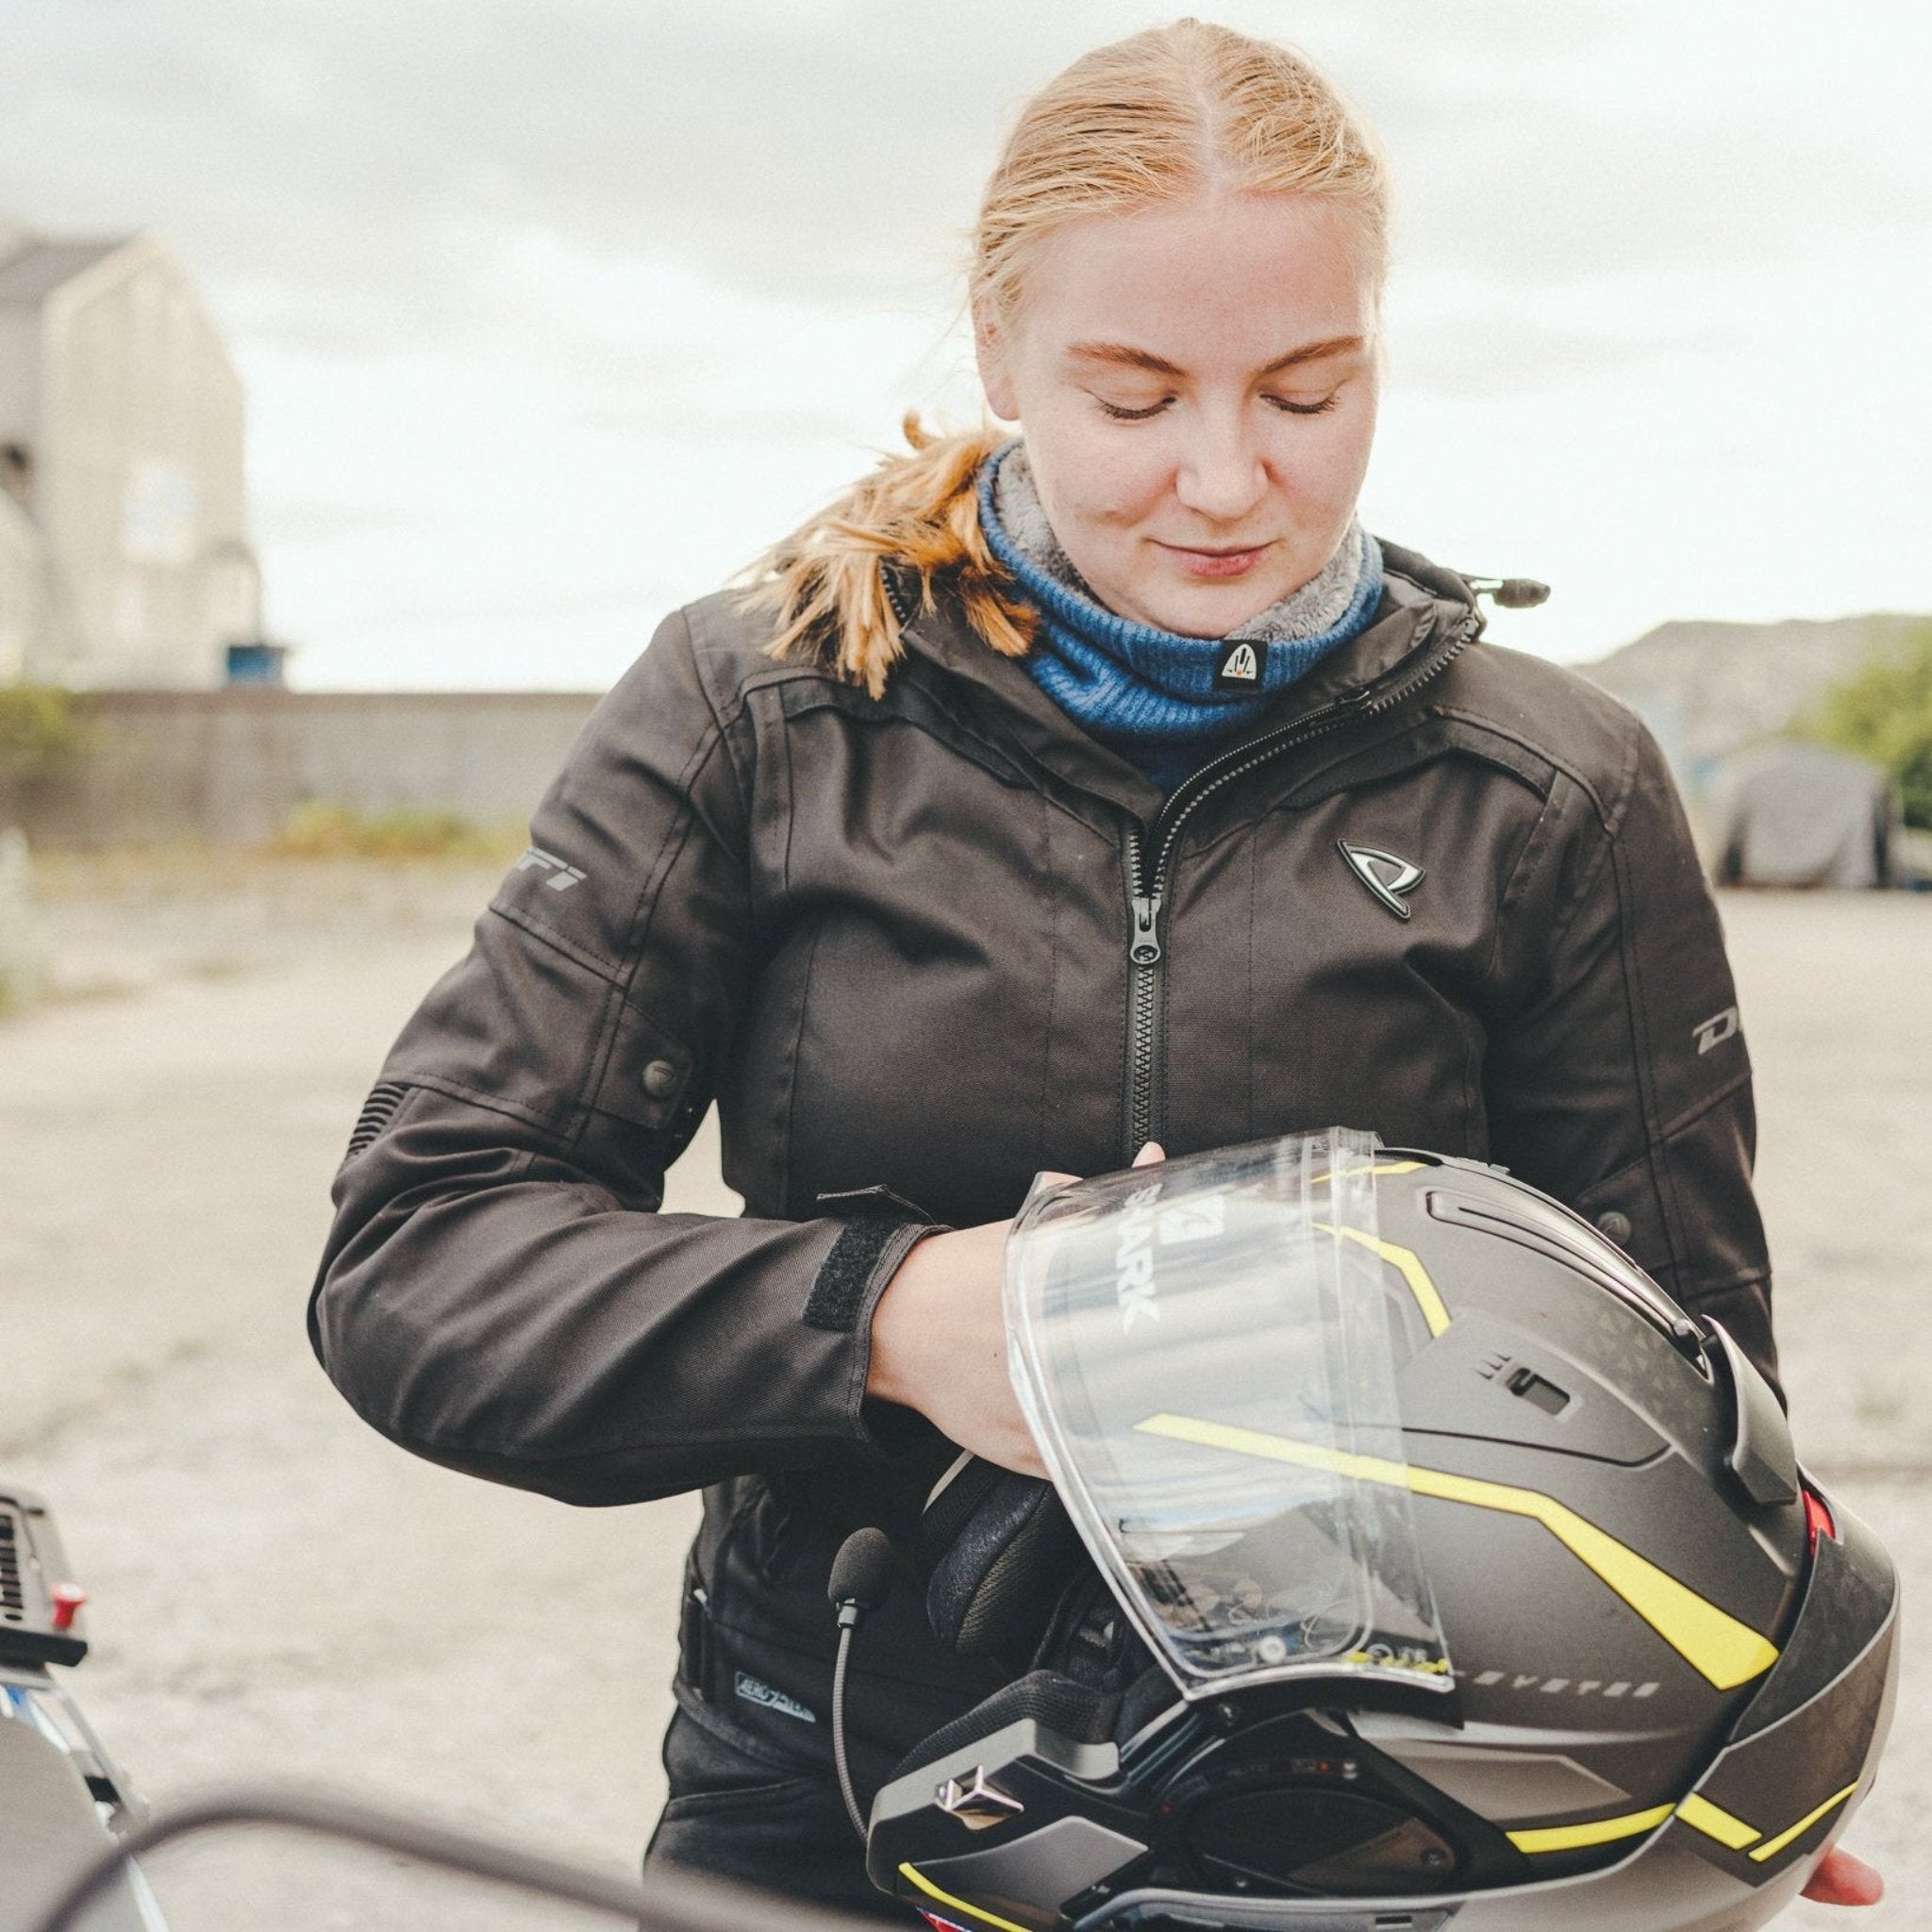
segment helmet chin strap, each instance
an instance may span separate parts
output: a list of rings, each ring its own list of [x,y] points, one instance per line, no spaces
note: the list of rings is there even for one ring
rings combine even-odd
[[[826,1595],[837,1608],[839,1638],[832,1692],[832,1736],[837,1774],[847,1816],[862,1842],[868,1835],[850,1775],[844,1737],[844,1690],[852,1636],[864,1615],[884,1601],[891,1590],[895,1560],[893,1547],[882,1529],[867,1526],[853,1532],[841,1544],[832,1564]]]

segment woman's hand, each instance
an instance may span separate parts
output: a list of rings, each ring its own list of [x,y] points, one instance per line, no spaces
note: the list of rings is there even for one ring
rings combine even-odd
[[[1008,1379],[1002,1293],[1003,1254],[1011,1221],[930,1235],[912,1247],[874,1307],[866,1393],[919,1411],[959,1447],[1017,1473],[1042,1477],[1047,1475]],[[1165,1158],[1158,1144],[1149,1142],[1133,1163],[1138,1167]],[[1049,1180],[1073,1180],[1074,1175],[1049,1174]]]
[[[1003,1249],[1011,1223],[1001,1222],[927,1236],[910,1250],[874,1307],[866,1394],[916,1409],[958,1446],[1015,1472],[1037,1476],[1046,1474],[1008,1377],[1001,1291]]]
[[[1866,1906],[1880,1902],[1884,1893],[1883,1878],[1876,1869],[1849,1853],[1834,1846],[1815,1869],[1802,1894],[1805,1898],[1823,1903],[1850,1906]]]

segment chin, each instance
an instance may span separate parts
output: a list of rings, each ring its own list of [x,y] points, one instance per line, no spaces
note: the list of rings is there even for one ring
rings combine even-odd
[[[1142,620],[1159,628],[1185,636],[1208,639],[1223,638],[1288,595],[1292,588],[1257,590],[1243,584],[1228,583],[1221,585],[1193,585],[1167,589],[1141,601]]]

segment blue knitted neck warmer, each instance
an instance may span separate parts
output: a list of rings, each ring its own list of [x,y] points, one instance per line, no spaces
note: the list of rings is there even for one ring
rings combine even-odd
[[[1316,577],[1221,641],[1186,637],[1126,619],[1102,607],[1076,573],[1046,523],[1022,444],[1015,441],[991,454],[977,479],[980,517],[990,548],[1042,615],[1038,639],[1024,662],[1035,680],[1088,733],[1129,758],[1165,791],[1176,786],[1227,740],[1254,722],[1272,697],[1367,625],[1381,599],[1383,560],[1374,540],[1353,520],[1335,555]],[[1260,675],[1252,689],[1217,690],[1216,675],[1230,641],[1252,641]]]

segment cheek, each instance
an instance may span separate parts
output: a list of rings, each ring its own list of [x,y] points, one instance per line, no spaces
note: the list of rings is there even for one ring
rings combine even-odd
[[[1357,502],[1366,467],[1369,441],[1352,426],[1319,418],[1292,423],[1289,433],[1274,441],[1268,458],[1277,499],[1290,516],[1324,524],[1346,513]]]
[[[1152,513],[1165,500],[1174,466],[1158,435],[1142,431],[1124,435],[1119,425],[1104,423],[1094,425],[1082,423],[1060,429],[1043,448],[1030,432],[1028,441],[1035,474],[1050,521],[1059,529],[1077,524],[1093,530],[1128,528]]]
[[[1372,400],[1364,407],[1343,407],[1331,417],[1315,419],[1319,432],[1307,441],[1303,471],[1308,491],[1324,501],[1353,504],[1360,488],[1369,461],[1375,424],[1375,410]]]

